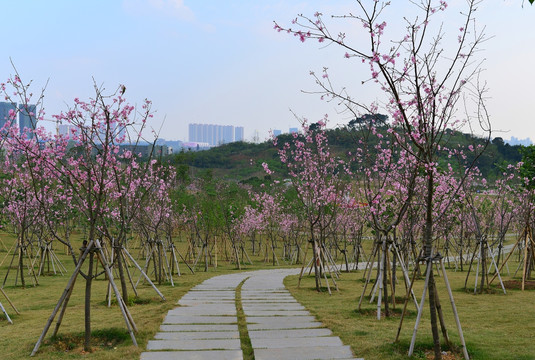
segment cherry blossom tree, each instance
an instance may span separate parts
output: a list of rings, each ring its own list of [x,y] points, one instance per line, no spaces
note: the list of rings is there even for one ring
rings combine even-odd
[[[112,203],[120,208],[128,201],[128,214],[134,213],[143,198],[137,190],[145,173],[137,171],[141,167],[137,160],[138,156],[131,152],[121,152],[121,145],[127,140],[135,148],[142,139],[141,135],[147,120],[151,118],[150,102],[146,101],[139,110],[127,103],[123,96],[125,89],[122,85],[112,95],[107,95],[104,88],[94,85],[95,97],[88,101],[74,100],[74,106],[66,111],[54,116],[59,123],[66,123],[72,126],[74,131],[68,135],[50,135],[37,126],[19,135],[13,128],[3,134],[10,142],[9,155],[23,154],[18,157],[29,185],[27,204],[36,204],[40,210],[39,217],[45,217],[45,223],[57,239],[69,246],[76,268],[32,353],[37,351],[52,322],[62,306],[55,331],[58,331],[77,276],[82,275],[86,281],[85,292],[85,336],[84,349],[90,351],[91,325],[91,297],[92,281],[98,274],[94,273],[94,257],[99,258],[113,287],[133,342],[137,345],[134,334],[136,327],[124,301],[115,285],[110,267],[112,260],[107,258],[101,247],[110,237],[109,224],[114,221],[123,229],[115,230],[121,240],[131,218],[125,218],[126,211],[117,211]],[[69,212],[54,211],[56,200],[69,199],[64,203],[73,208],[81,224],[87,228],[87,238],[84,242],[81,256],[77,258],[68,240],[60,238],[60,234],[53,230],[51,223]],[[29,91],[29,85],[21,81],[18,74],[0,87],[3,94],[14,94],[22,105],[27,105],[33,96]],[[38,120],[43,118],[44,112],[40,110],[38,114],[29,114]],[[17,163],[12,161],[9,165],[14,169]],[[153,165],[149,160],[146,170]],[[17,189],[21,185],[14,184]],[[81,270],[85,262],[86,268]],[[42,101],[42,94],[38,100]],[[54,196],[47,195],[54,192]]]
[[[277,242],[279,236],[281,223],[284,221],[284,211],[282,207],[280,195],[275,194],[271,194],[266,191],[261,193],[250,193],[251,198],[256,207],[262,221],[261,227],[265,236],[267,237],[268,242],[266,244],[265,260],[268,260],[269,255],[271,255],[273,266],[280,265],[276,254]]]
[[[352,166],[358,185],[355,191],[360,202],[368,204],[368,218],[375,235],[374,246],[366,269],[368,273],[363,291],[359,301],[359,311],[372,273],[372,265],[376,258],[379,265],[373,293],[378,289],[377,319],[381,319],[381,302],[384,303],[385,317],[390,315],[388,291],[391,287],[391,295],[392,305],[395,306],[395,288],[388,274],[395,276],[397,264],[401,266],[406,286],[410,283],[406,268],[401,257],[397,240],[394,235],[396,228],[403,219],[416,191],[419,177],[420,165],[418,157],[413,155],[409,144],[399,144],[404,139],[392,128],[384,125],[380,127],[373,120],[350,131],[354,135],[357,148],[355,152]]]
[[[419,15],[412,20],[405,18],[405,31],[399,40],[386,39],[387,23],[384,19],[388,11],[388,3],[376,1],[368,4],[358,0],[355,12],[340,16],[334,16],[335,20],[353,22],[359,25],[369,40],[369,49],[364,49],[345,33],[331,34],[322,14],[318,12],[312,17],[300,15],[293,21],[297,28],[285,28],[275,22],[275,30],[291,33],[303,42],[314,39],[322,43],[335,45],[341,48],[348,60],[357,60],[369,66],[371,77],[365,80],[375,85],[387,97],[382,106],[392,116],[394,126],[399,126],[407,140],[399,142],[400,146],[411,144],[406,149],[419,159],[425,178],[425,191],[424,195],[425,219],[423,235],[424,257],[426,262],[429,293],[429,304],[435,359],[442,359],[438,328],[435,282],[432,267],[433,262],[438,260],[433,241],[434,226],[443,214],[434,212],[435,194],[439,150],[447,141],[452,129],[457,129],[469,122],[482,125],[483,131],[490,132],[484,98],[485,89],[480,79],[480,63],[476,56],[485,37],[475,24],[474,14],[478,4],[477,0],[468,0],[466,9],[458,18],[448,17],[448,23],[458,22],[457,33],[447,42],[444,25],[435,26],[432,20],[439,13],[446,10],[448,4],[444,1],[423,0],[412,3]],[[325,69],[322,75],[313,74],[322,96],[342,103],[348,111],[356,113],[358,109],[369,108],[349,95],[344,88],[337,90]],[[468,358],[467,350],[463,345],[464,355]],[[414,336],[409,353],[413,351]],[[467,109],[463,114],[458,107]]]
[[[307,230],[313,250],[313,265],[315,273],[316,290],[320,291],[321,274],[325,271],[323,263],[329,259],[323,254],[326,250],[325,245],[331,223],[335,220],[344,195],[349,190],[343,176],[347,171],[345,162],[331,154],[325,132],[326,118],[313,125],[309,126],[304,120],[302,127],[303,134],[294,133],[291,142],[283,143],[279,151],[279,155],[282,162],[287,168],[292,184],[297,194],[308,229]],[[269,175],[271,171],[265,163],[264,168]]]
[[[511,226],[516,229],[519,236],[511,251],[500,266],[496,273],[490,281],[492,283],[518,247],[519,251],[519,260],[521,264],[517,270],[522,269],[522,290],[524,290],[526,281],[531,275],[532,271],[535,267],[535,245],[533,239],[533,229],[535,225],[533,214],[535,210],[535,180],[533,170],[532,161],[524,153],[523,160],[515,165],[510,165],[504,175],[504,183],[500,185],[508,192],[509,200],[506,205],[505,214],[502,210],[499,215],[500,227],[503,227],[502,222],[512,221]],[[527,148],[527,152],[533,151],[533,148]],[[508,220],[511,215],[512,219]]]

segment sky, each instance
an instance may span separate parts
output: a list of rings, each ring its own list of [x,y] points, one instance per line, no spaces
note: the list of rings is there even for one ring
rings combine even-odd
[[[273,20],[285,27],[300,13],[311,16],[317,11],[326,15],[356,12],[356,3],[351,0],[79,0],[26,0],[3,2],[0,30],[3,34],[0,47],[0,83],[14,73],[12,61],[24,82],[31,81],[35,93],[46,85],[44,104],[48,118],[68,108],[75,98],[88,99],[93,93],[93,81],[112,92],[121,84],[126,86],[125,96],[131,104],[141,104],[146,97],[153,102],[154,118],[151,125],[165,140],[188,140],[188,123],[199,123],[244,126],[247,141],[268,139],[270,129],[279,129],[286,133],[290,127],[299,127],[299,117],[314,123],[328,114],[330,127],[348,123],[351,119],[336,103],[321,101],[318,96],[310,93],[319,90],[309,71],[319,73],[327,66],[337,87],[347,87],[352,97],[368,103],[381,98],[381,91],[372,83],[360,84],[370,76],[368,67],[344,56],[345,51],[332,46],[324,47],[316,41],[301,42],[294,37],[273,30]],[[476,13],[477,24],[482,27],[489,38],[478,55],[483,62],[483,78],[488,84],[487,104],[495,137],[535,138],[535,116],[533,110],[533,85],[535,81],[535,33],[532,26],[535,15],[535,7],[522,0],[484,0]],[[399,25],[403,17],[413,18],[417,13],[407,0],[394,0],[392,6],[383,14],[388,27]],[[448,7],[441,19],[447,25],[457,26],[457,14],[465,8],[466,0],[449,0]],[[352,35],[362,30],[349,23],[331,20],[326,17],[333,29]],[[53,125],[45,122],[46,126],[53,130]]]

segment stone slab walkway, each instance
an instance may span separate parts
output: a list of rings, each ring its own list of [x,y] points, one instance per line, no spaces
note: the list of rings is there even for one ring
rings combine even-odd
[[[349,348],[320,323],[295,299],[283,285],[283,280],[286,276],[297,274],[300,269],[273,269],[217,276],[207,280],[192,289],[179,300],[179,307],[169,311],[154,340],[150,340],[147,346],[148,351],[141,354],[141,360],[168,360],[172,359],[191,360],[237,360],[243,358],[237,321],[236,298],[236,290],[240,283],[245,280],[241,288],[241,303],[247,322],[247,330],[254,352],[255,360],[285,360],[356,359]]]

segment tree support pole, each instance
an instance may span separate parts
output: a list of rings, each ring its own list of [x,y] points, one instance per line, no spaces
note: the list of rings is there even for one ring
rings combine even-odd
[[[427,264],[426,275],[423,292],[421,301],[416,321],[414,328],[409,350],[408,354],[409,358],[413,354],[416,337],[417,332],[421,318],[425,302],[425,298],[428,287],[432,265],[432,259],[427,259]]]
[[[298,283],[297,287],[300,288],[300,285],[304,270],[308,265],[309,264],[305,265],[306,263],[306,257],[309,245],[309,243],[307,240],[303,258],[303,265],[301,268],[300,275],[299,273]]]
[[[0,286],[0,291],[6,299],[15,312],[20,315],[20,313],[16,308],[2,288]]]
[[[456,322],[457,327],[463,350],[463,353],[465,360],[469,360],[469,356],[467,350],[461,325],[456,307],[451,289],[448,279],[447,275],[442,259],[440,259],[440,263],[444,278],[445,283],[446,285],[453,311]]]
[[[120,293],[113,279],[113,275],[111,271],[104,260],[105,257],[99,242],[96,239],[97,250],[98,248],[99,255],[103,261],[105,270],[108,275],[109,279],[114,291],[119,306],[123,315],[127,327],[134,345],[134,346],[138,346],[135,336],[133,332],[133,328],[135,328],[135,324],[133,322],[132,318],[128,316],[128,310],[127,310]]]
[[[164,296],[157,288],[150,279],[145,272],[144,272],[131,255],[125,248],[124,251],[127,255],[133,262],[133,263],[138,269],[145,278],[157,293],[164,301],[166,300]]]
[[[40,345],[51,325],[61,305],[64,301],[74,285],[74,284],[79,273],[82,265],[89,252],[94,245],[94,241],[92,239],[88,245],[78,262],[78,263],[61,297],[48,320],[43,331],[36,344],[30,356],[34,356],[39,349]]]
[[[409,300],[409,293],[413,294],[417,311],[419,312],[419,306],[418,302],[417,302],[413,292],[413,285],[419,269],[419,263],[418,261],[414,270],[412,280],[409,284],[403,310],[401,314],[400,322],[397,333],[396,338],[394,342],[398,343],[403,322],[408,304]]]

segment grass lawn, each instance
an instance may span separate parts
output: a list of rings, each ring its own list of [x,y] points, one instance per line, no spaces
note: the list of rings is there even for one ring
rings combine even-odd
[[[154,336],[168,311],[177,306],[177,301],[192,287],[213,276],[236,271],[236,266],[220,258],[216,269],[212,266],[204,273],[204,264],[201,258],[194,274],[180,261],[181,277],[174,276],[175,287],[169,283],[158,285],[158,289],[163,293],[167,301],[162,301],[155,291],[147,284],[140,284],[138,288],[139,298],[135,300],[130,286],[130,294],[129,309],[139,330],[136,336],[139,347],[133,346],[119,308],[115,303],[108,309],[106,300],[107,282],[102,275],[93,282],[91,316],[92,320],[93,350],[90,354],[83,351],[85,279],[79,276],[56,339],[50,339],[55,326],[54,322],[34,359],[65,359],[80,358],[110,360],[115,359],[136,359],[145,348],[148,341]],[[58,248],[56,253],[68,270],[68,275],[44,275],[39,278],[39,286],[33,287],[30,276],[26,275],[26,288],[14,287],[16,268],[12,268],[4,289],[21,314],[17,316],[5,298],[0,294],[0,299],[15,325],[10,325],[0,311],[0,359],[28,359],[30,354],[55,306],[64,290],[74,268],[72,258],[64,253],[63,248]],[[0,262],[4,260],[0,268],[0,286],[4,279],[12,254],[0,245]],[[258,258],[253,258],[255,265],[242,266],[243,270],[254,270],[262,268],[273,268],[270,264],[266,264]],[[8,248],[12,241],[8,235],[1,234],[3,242]],[[134,283],[139,275],[137,270],[134,277]]]
[[[205,273],[202,258],[195,274],[191,274],[186,266],[180,262],[182,277],[175,276],[175,286],[164,284],[157,286],[168,301],[163,302],[149,285],[143,283],[138,287],[139,299],[130,298],[129,308],[139,330],[136,337],[140,347],[133,346],[119,308],[114,304],[109,309],[105,300],[107,283],[103,275],[94,281],[92,291],[92,318],[93,352],[83,353],[84,307],[85,280],[79,277],[57,338],[51,339],[55,324],[53,324],[35,359],[63,359],[80,358],[108,360],[137,358],[157,331],[165,315],[190,288],[210,277],[236,271],[236,267],[220,257],[217,269],[212,266]],[[286,284],[296,298],[347,344],[351,345],[356,355],[368,359],[407,359],[407,352],[416,315],[414,305],[409,304],[409,313],[404,324],[400,344],[393,344],[399,321],[399,314],[402,304],[398,304],[397,311],[392,318],[376,320],[375,305],[365,301],[361,312],[356,311],[363,284],[361,270],[357,273],[343,274],[338,281],[340,292],[329,296],[327,292],[317,293],[314,289],[314,277],[303,278],[301,288],[297,290],[297,277],[286,278]],[[466,273],[448,271],[469,352],[473,359],[535,359],[535,290],[524,291],[510,289],[505,296],[498,287],[492,294],[475,295],[462,289]],[[74,266],[71,258],[59,247],[56,252],[68,270],[68,276],[46,275],[40,277],[38,287],[31,286],[31,279],[26,275],[27,288],[13,287],[16,269],[12,268],[4,289],[21,314],[17,316],[0,293],[0,300],[14,321],[14,325],[9,325],[4,315],[0,313],[0,359],[27,359],[32,350],[66,285]],[[426,309],[418,334],[417,347],[414,358],[425,359],[425,349],[431,349],[431,338],[426,304]],[[455,344],[460,343],[442,278],[437,278],[450,337]],[[0,245],[0,282],[4,279],[12,255]],[[263,262],[261,257],[253,257],[255,265],[243,267],[244,271],[274,267]],[[417,296],[421,296],[423,280],[418,280],[415,289]],[[3,243],[9,247],[12,240],[6,235],[0,234]],[[398,287],[398,297],[404,296],[402,282]],[[511,263],[510,268],[515,269],[515,265]]]
[[[338,281],[339,293],[334,292],[331,297],[327,291],[315,292],[314,277],[303,278],[301,287],[297,289],[297,276],[289,277],[284,282],[294,296],[321,321],[346,343],[351,346],[356,356],[368,359],[408,359],[407,354],[413,331],[416,318],[416,309],[413,303],[409,303],[409,315],[405,317],[399,343],[394,344],[403,305],[402,301],[396,306],[397,312],[391,317],[378,321],[376,317],[376,301],[372,304],[365,300],[360,312],[356,311],[364,283],[361,272],[348,274],[344,273]],[[471,293],[463,290],[466,273],[456,272],[449,270],[448,274],[469,354],[472,359],[515,359],[519,360],[535,359],[535,291],[508,290],[505,296],[498,286],[489,294],[473,295],[473,278],[468,282],[472,284]],[[428,302],[426,298],[424,314],[418,332],[413,359],[426,359],[426,351],[432,348],[432,338],[430,326]],[[446,320],[449,336],[453,343],[460,346],[459,338],[448,295],[442,278],[437,278],[441,303]],[[418,279],[415,288],[415,294],[420,300],[424,281]],[[405,295],[404,284],[400,283],[397,290],[400,297]],[[516,265],[509,268],[516,269]]]

